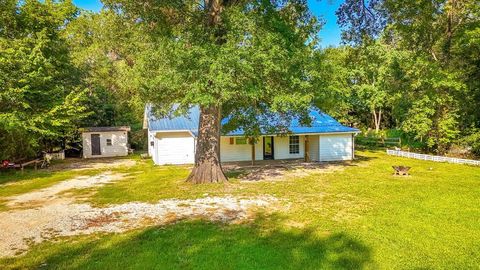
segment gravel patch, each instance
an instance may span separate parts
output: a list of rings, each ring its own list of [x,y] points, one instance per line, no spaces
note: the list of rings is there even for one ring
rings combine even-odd
[[[140,228],[148,226],[169,224],[184,219],[200,218],[213,221],[228,222],[237,222],[251,218],[256,209],[269,207],[278,200],[273,197],[265,196],[245,199],[230,196],[224,197],[209,197],[187,200],[173,199],[161,200],[156,203],[133,202],[101,208],[94,207],[86,203],[78,203],[72,198],[61,192],[74,188],[86,188],[102,185],[122,179],[122,175],[106,173],[91,177],[80,177],[60,183],[54,186],[15,197],[9,198],[8,205],[14,206],[34,204],[36,208],[16,209],[0,213],[0,257],[4,257],[18,255],[28,250],[30,245],[38,243],[61,236],[69,236],[89,234],[98,232],[111,233],[117,233],[136,228]]]
[[[106,158],[99,159],[71,159],[67,162],[58,164],[54,164],[50,169],[55,171],[62,170],[72,170],[77,171],[93,169],[103,169],[120,168],[131,167],[137,164],[137,161],[130,159]]]
[[[74,189],[82,189],[100,186],[116,181],[120,180],[124,178],[124,174],[115,174],[110,172],[106,172],[95,176],[83,176],[77,177],[71,180],[63,181],[50,187],[11,197],[4,198],[8,201],[6,205],[10,207],[22,206],[24,205],[31,206],[35,204],[48,204],[49,202],[53,202],[60,198],[58,195],[63,192]]]

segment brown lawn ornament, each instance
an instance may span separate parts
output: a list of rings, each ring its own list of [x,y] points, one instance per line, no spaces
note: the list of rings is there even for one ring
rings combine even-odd
[[[404,176],[408,176],[410,174],[408,173],[411,168],[412,167],[404,166],[392,166],[395,172],[394,171],[394,175]]]

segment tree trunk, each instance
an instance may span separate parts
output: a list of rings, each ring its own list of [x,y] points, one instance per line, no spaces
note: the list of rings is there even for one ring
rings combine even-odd
[[[382,110],[380,109],[378,113],[374,110],[372,112],[374,118],[375,132],[378,133],[380,129],[381,118],[382,114]]]
[[[200,119],[197,142],[196,144],[195,163],[191,173],[187,179],[187,182],[198,184],[203,183],[218,183],[228,181],[222,170],[220,159],[220,128],[221,122],[220,107],[216,106],[209,106],[207,107],[201,106],[200,111]]]

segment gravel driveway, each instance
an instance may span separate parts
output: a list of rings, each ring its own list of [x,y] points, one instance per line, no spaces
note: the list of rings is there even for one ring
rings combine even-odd
[[[187,200],[170,199],[166,200],[161,200],[154,204],[137,202],[115,205],[103,208],[97,208],[85,203],[78,203],[64,192],[69,190],[96,187],[123,179],[125,175],[107,172],[94,176],[84,176],[61,182],[53,186],[17,196],[7,198],[7,205],[13,210],[0,212],[0,257],[14,256],[27,251],[30,245],[60,236],[69,236],[87,234],[98,232],[122,232],[130,229],[156,225],[162,225],[189,218],[202,218],[214,221],[232,222],[248,219],[255,209],[263,208],[275,202],[275,198],[267,196],[253,198],[219,197],[209,197]]]

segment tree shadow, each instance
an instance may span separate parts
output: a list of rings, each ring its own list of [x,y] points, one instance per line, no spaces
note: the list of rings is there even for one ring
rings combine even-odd
[[[361,155],[357,155],[354,160],[345,161],[313,162],[305,162],[301,159],[285,160],[266,160],[256,161],[254,166],[249,161],[231,162],[227,162],[222,165],[226,176],[231,179],[231,178],[247,181],[276,180],[275,179],[284,178],[287,173],[300,170],[305,172],[304,176],[308,175],[308,173],[323,172],[329,172],[336,171],[343,168],[355,166],[362,164],[378,157],[374,157]]]
[[[42,170],[34,171],[34,169],[29,168],[25,170],[23,174],[21,171],[12,169],[0,171],[0,185],[17,182],[25,180],[29,180],[33,178],[39,178],[37,179],[49,177],[53,174],[50,171],[46,170]]]
[[[41,258],[33,261],[26,260],[27,268],[54,269],[363,269],[371,260],[371,250],[358,240],[345,233],[337,233],[321,237],[313,228],[302,229],[282,227],[282,218],[275,216],[262,216],[247,224],[234,224],[214,223],[201,220],[185,221],[172,225],[154,228],[117,235],[104,235],[96,240],[72,242],[65,244],[60,248],[53,243],[39,245],[26,255],[35,258],[39,253]],[[20,257],[10,261],[22,267],[26,266]]]

